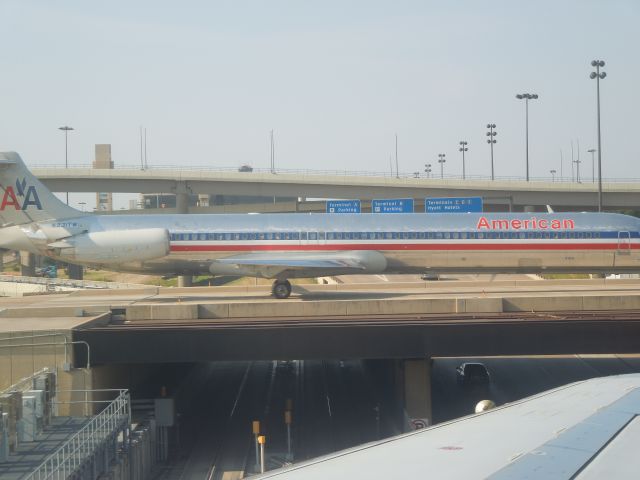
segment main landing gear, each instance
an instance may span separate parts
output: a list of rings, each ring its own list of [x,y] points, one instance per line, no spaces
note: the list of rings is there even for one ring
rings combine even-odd
[[[292,288],[290,282],[287,280],[277,280],[273,282],[272,291],[272,295],[276,298],[281,299],[285,299],[289,297],[291,293]]]

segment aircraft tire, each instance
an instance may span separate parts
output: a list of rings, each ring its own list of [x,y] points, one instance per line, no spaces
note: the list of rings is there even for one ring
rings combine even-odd
[[[289,297],[291,293],[292,288],[290,282],[287,280],[282,281],[277,279],[273,284],[272,289],[272,295],[276,298],[281,299],[285,299]]]

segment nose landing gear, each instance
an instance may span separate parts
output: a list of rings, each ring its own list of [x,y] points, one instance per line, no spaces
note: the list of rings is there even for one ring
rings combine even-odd
[[[290,282],[287,280],[277,280],[273,282],[272,291],[272,295],[276,298],[281,299],[285,299],[289,297],[291,293],[292,288]]]

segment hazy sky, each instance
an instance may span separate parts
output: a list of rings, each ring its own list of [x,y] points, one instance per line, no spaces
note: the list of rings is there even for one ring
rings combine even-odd
[[[147,127],[149,164],[269,167],[269,130],[275,130],[277,167],[387,171],[398,133],[400,171],[422,170],[425,163],[437,164],[437,153],[447,154],[446,173],[460,173],[463,168],[457,142],[468,140],[467,172],[488,175],[491,161],[485,135],[487,122],[497,123],[496,168],[498,175],[524,175],[524,103],[515,99],[515,93],[533,92],[541,97],[530,105],[530,155],[532,176],[549,175],[550,168],[560,171],[560,149],[564,154],[564,175],[570,177],[571,141],[579,141],[584,172],[590,179],[591,163],[586,150],[596,146],[595,81],[589,79],[592,58],[605,59],[607,78],[602,82],[603,176],[640,178],[637,138],[640,128],[640,0],[468,1],[242,1],[70,1],[0,0],[0,64],[0,150],[17,150],[29,165],[64,164],[64,135],[56,127],[71,125],[69,163],[86,164],[93,160],[94,143],[111,143],[115,165],[139,165],[139,125]]]

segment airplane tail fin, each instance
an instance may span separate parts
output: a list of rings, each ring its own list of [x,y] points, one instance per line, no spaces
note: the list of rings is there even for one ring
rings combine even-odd
[[[16,152],[0,152],[0,218],[2,226],[17,225],[39,221],[55,219],[63,219],[81,216],[82,213],[65,204],[46,188],[28,169],[20,157]]]

